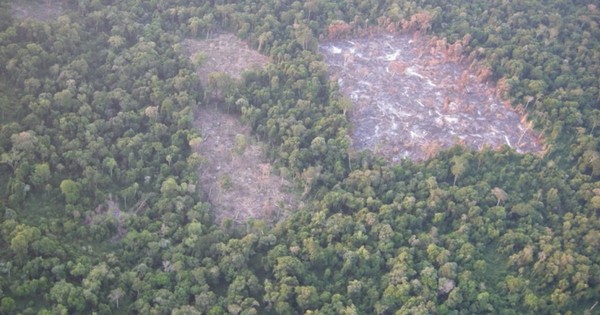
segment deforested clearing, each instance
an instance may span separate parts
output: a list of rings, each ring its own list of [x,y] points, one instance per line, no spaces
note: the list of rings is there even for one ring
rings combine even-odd
[[[55,19],[59,17],[63,13],[63,9],[60,3],[50,2],[47,1],[42,3],[35,3],[29,2],[25,3],[21,2],[12,4],[12,9],[15,17],[19,19],[32,19],[40,21],[47,21]]]
[[[206,82],[210,73],[224,73],[235,79],[240,79],[242,71],[254,68],[262,68],[269,60],[269,58],[250,48],[246,43],[230,33],[217,33],[217,34],[205,40],[187,39],[183,41],[183,46],[185,51],[192,60],[201,59],[201,66],[196,70],[202,82]]]
[[[432,157],[438,151],[456,144],[463,145],[478,150],[486,147],[497,148],[506,145],[521,153],[541,153],[540,137],[532,129],[532,124],[512,109],[509,104],[500,99],[503,87],[490,81],[491,70],[470,66],[464,59],[461,45],[448,45],[444,41],[427,39],[416,34],[393,34],[380,33],[366,37],[328,41],[321,43],[320,47],[332,77],[339,84],[341,92],[352,101],[352,109],[349,114],[353,127],[351,133],[354,150],[368,149],[394,162],[407,158],[418,161]]]
[[[195,114],[195,126],[203,140],[195,149],[203,160],[198,170],[201,187],[206,199],[214,206],[216,222],[222,222],[227,219],[237,224],[241,224],[251,219],[259,219],[273,223],[283,218],[288,210],[297,207],[298,199],[292,184],[286,179],[277,175],[272,166],[264,157],[262,144],[253,137],[248,126],[243,125],[236,115],[227,113],[217,107],[223,102],[218,92],[212,91],[211,104],[199,107]],[[223,74],[234,82],[241,77],[243,71],[263,67],[270,59],[249,48],[246,43],[229,33],[221,33],[205,40],[186,39],[183,44],[186,53],[193,61],[200,55],[201,60],[196,71],[202,83],[208,86],[212,74]]]
[[[265,161],[261,143],[253,138],[248,127],[243,125],[236,117],[213,107],[208,107],[200,109],[194,122],[204,140],[196,150],[203,158],[199,171],[201,187],[209,202],[214,206],[216,222],[221,222],[225,219],[229,219],[236,223],[243,223],[250,219],[261,219],[267,222],[274,222],[284,217],[286,211],[297,206],[297,197],[290,182],[274,173],[271,164]]]

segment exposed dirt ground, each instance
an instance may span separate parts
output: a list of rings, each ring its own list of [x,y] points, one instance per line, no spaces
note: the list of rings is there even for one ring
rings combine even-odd
[[[342,93],[350,98],[353,106],[349,116],[354,128],[351,134],[354,148],[358,150],[369,149],[395,162],[405,158],[419,161],[431,157],[438,151],[458,143],[477,150],[487,146],[495,148],[505,145],[515,148],[517,152],[539,152],[541,148],[538,136],[527,126],[521,123],[521,117],[501,102],[495,95],[495,86],[459,60],[449,61],[423,38],[412,38],[407,34],[398,35],[380,34],[371,37],[357,38],[350,40],[335,40],[322,43],[320,47],[330,72],[340,85]]]
[[[233,78],[239,79],[243,71],[256,67],[261,68],[269,61],[269,58],[254,51],[244,42],[238,39],[235,35],[227,33],[220,33],[206,40],[201,40],[187,39],[183,41],[183,46],[187,54],[194,60],[200,53],[204,60],[201,67],[197,71],[201,81],[206,82],[209,74],[213,72],[223,72]]]
[[[32,19],[41,21],[45,21],[52,20],[57,18],[64,12],[62,7],[60,3],[56,2],[45,1],[42,3],[12,3],[12,9],[16,18],[23,19]]]
[[[262,145],[255,140],[248,127],[241,124],[237,117],[225,113],[214,107],[210,106],[201,109],[197,114],[195,124],[204,140],[199,147],[199,152],[205,159],[199,170],[200,182],[206,195],[215,208],[218,223],[227,217],[238,223],[244,222],[251,218],[257,218],[275,222],[285,214],[285,210],[295,207],[297,201],[291,185],[287,180],[273,174],[271,165],[264,160]]]
[[[268,222],[275,222],[285,215],[285,211],[297,207],[297,194],[293,191],[291,182],[274,174],[271,165],[264,159],[263,145],[255,140],[248,127],[243,125],[236,116],[225,113],[212,106],[206,106],[198,109],[195,115],[195,125],[204,139],[197,152],[205,158],[199,169],[200,183],[205,194],[215,209],[217,223],[227,218],[241,224],[251,218],[263,219]],[[213,38],[201,41],[188,39],[183,42],[184,50],[192,60],[200,53],[206,58],[197,72],[202,82],[206,82],[208,75],[213,72],[222,72],[234,78],[240,78],[242,71],[255,67],[263,67],[270,59],[248,48],[247,44],[231,34],[220,34]]]

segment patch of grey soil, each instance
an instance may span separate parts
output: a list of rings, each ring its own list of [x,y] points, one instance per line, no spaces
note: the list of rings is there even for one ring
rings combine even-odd
[[[47,0],[41,3],[33,2],[28,2],[24,3],[23,1],[16,3],[12,3],[12,9],[15,17],[19,19],[32,19],[40,21],[48,21],[56,19],[61,15],[64,11],[60,2],[56,1],[51,1]]]
[[[199,169],[200,182],[204,192],[216,211],[216,221],[220,222],[227,217],[237,223],[242,223],[251,218],[262,219],[268,222],[274,222],[284,216],[286,210],[295,208],[297,203],[297,194],[293,193],[292,185],[285,179],[272,173],[272,165],[265,161],[261,144],[255,141],[251,135],[249,128],[245,126],[235,117],[210,106],[199,110],[195,123],[203,139],[197,150],[203,159]]]
[[[419,161],[431,157],[439,150],[459,143],[476,150],[488,146],[495,148],[507,145],[521,153],[541,151],[540,140],[522,118],[496,96],[496,88],[488,79],[490,72],[486,70],[473,70],[457,57],[459,48],[453,47],[455,60],[450,60],[446,44],[436,46],[419,36],[380,34],[369,37],[324,42],[320,46],[331,75],[337,80],[342,93],[351,99],[353,106],[350,112],[350,120],[353,126],[351,136],[355,150],[369,149],[395,162],[407,158]]]
[[[251,49],[246,42],[242,41],[234,35],[229,33],[218,33],[210,38],[205,40],[185,39],[182,44],[185,52],[192,60],[202,59],[202,66],[196,69],[202,83],[206,83],[208,79],[209,74],[215,72],[224,73],[235,79],[239,79],[244,70],[256,68],[262,68],[265,64],[269,62],[269,58]]]

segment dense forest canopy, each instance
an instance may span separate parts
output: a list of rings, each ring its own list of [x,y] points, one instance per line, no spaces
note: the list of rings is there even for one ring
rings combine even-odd
[[[0,218],[0,314],[521,314],[593,314],[600,309],[600,156],[598,143],[600,131],[600,8],[592,1],[560,0],[536,1],[384,1],[274,0],[255,1],[123,0],[6,1],[0,4]],[[546,136],[546,155],[517,154],[509,148],[473,152],[457,145],[421,163],[406,160],[393,165],[374,154],[350,150],[348,111],[352,105],[340,93],[317,49],[319,40],[332,36],[355,36],[376,28],[396,32],[417,32],[453,43],[461,41],[463,53],[476,65],[490,68],[490,79],[504,87],[504,97]],[[238,225],[227,219],[216,225],[214,207],[202,196],[197,170],[205,158],[196,148],[204,136],[193,125],[195,111],[206,106],[215,106],[236,114],[268,148],[267,155],[277,172],[293,181],[302,193],[301,207],[273,226],[257,219]],[[182,44],[187,38],[201,40],[227,30],[272,60],[265,68],[245,71],[238,82],[220,74],[201,84],[194,70],[203,60],[190,61]],[[24,7],[51,6],[54,18],[22,15]]]

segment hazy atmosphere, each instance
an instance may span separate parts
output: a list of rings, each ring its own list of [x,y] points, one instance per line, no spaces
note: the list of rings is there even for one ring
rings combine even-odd
[[[594,1],[346,1],[260,1],[7,0],[0,7],[0,314],[176,314],[506,314],[598,314],[600,310],[600,10]]]

